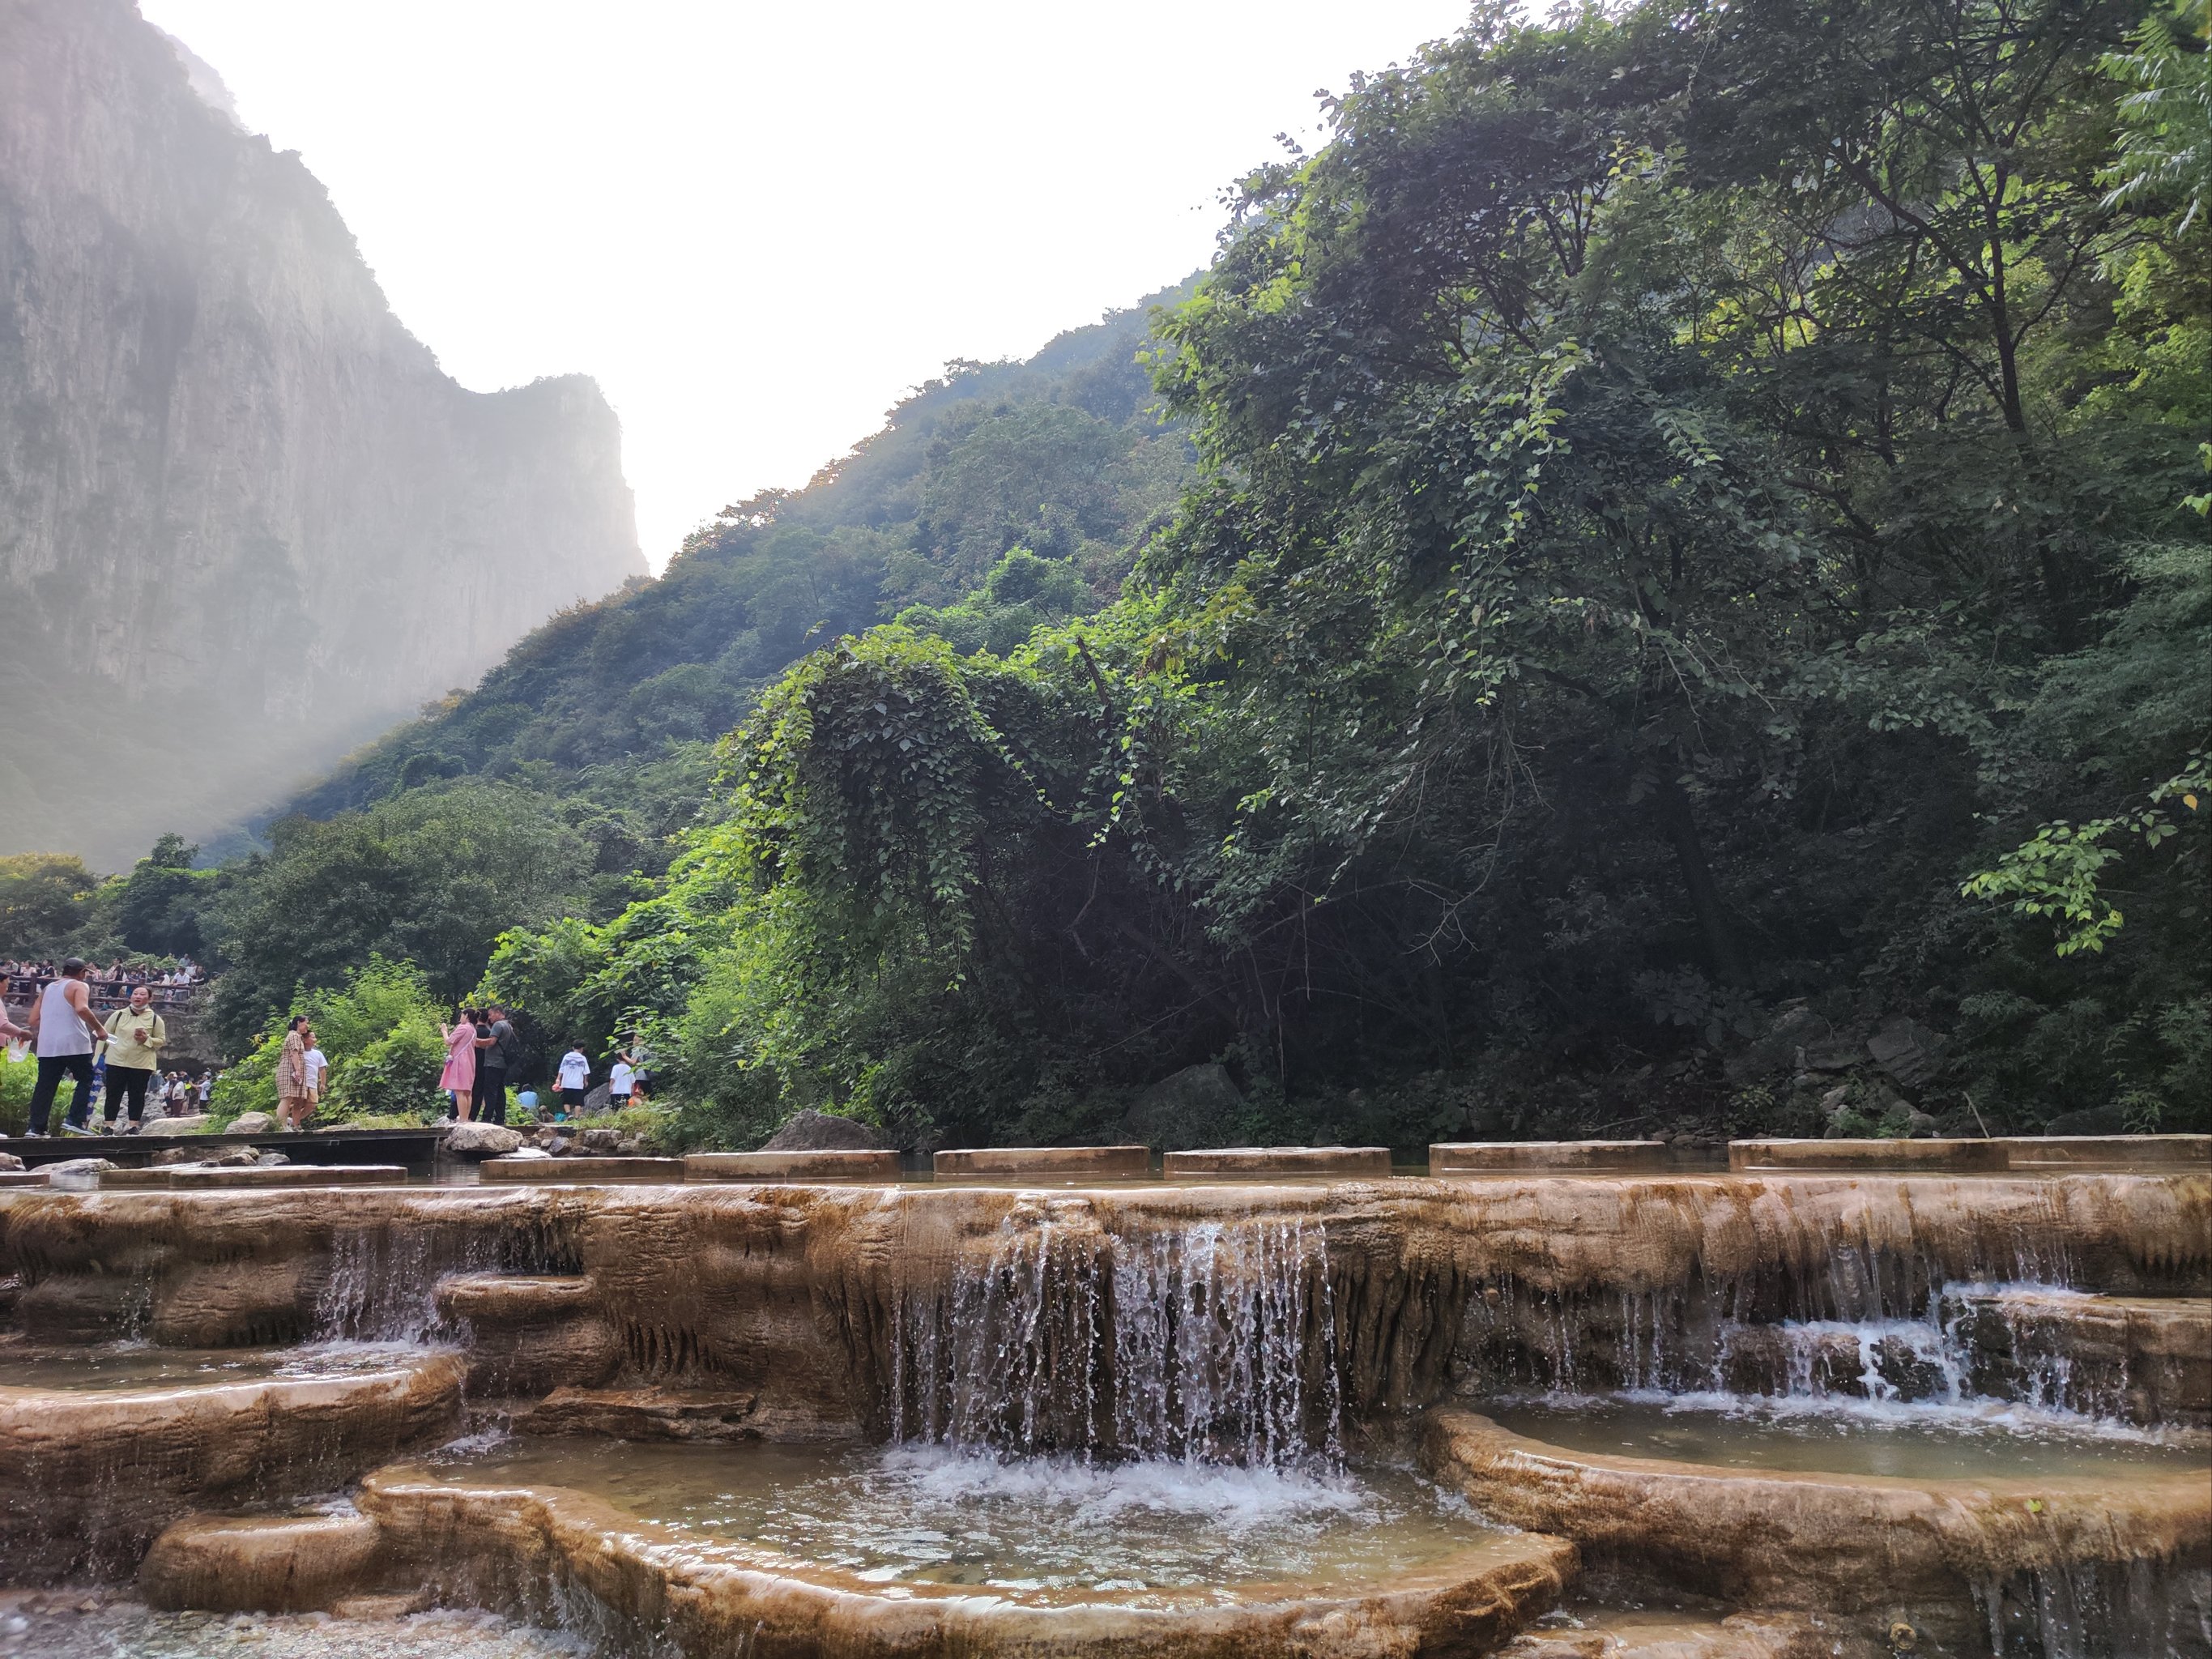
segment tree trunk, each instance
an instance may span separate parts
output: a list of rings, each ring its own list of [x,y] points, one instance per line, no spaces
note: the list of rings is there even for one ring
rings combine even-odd
[[[1675,851],[1686,891],[1705,945],[1710,969],[1717,983],[1735,987],[1747,986],[1749,976],[1729,923],[1699,836],[1692,802],[1685,791],[1675,782],[1669,779],[1658,784],[1653,797],[1655,814]]]

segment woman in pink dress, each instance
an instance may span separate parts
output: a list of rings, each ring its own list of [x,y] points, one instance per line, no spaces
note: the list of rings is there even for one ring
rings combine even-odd
[[[477,1016],[473,1011],[457,1008],[456,1023],[449,1028],[441,1023],[440,1030],[448,1054],[440,1081],[439,1087],[453,1093],[459,1121],[470,1121],[471,1097],[477,1069]]]

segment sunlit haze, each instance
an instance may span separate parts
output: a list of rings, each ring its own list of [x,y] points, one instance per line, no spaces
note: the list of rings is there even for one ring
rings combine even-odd
[[[931,9],[872,3],[833,8],[656,0],[618,7],[514,0],[142,0],[142,9],[222,73],[247,126],[297,151],[330,191],[400,317],[464,385],[485,391],[569,370],[594,374],[621,416],[644,551],[657,569],[690,527],[764,485],[795,485],[873,427],[890,402],[954,358],[1013,356],[1184,276],[1209,256],[1224,184],[1277,151],[1273,134],[1312,135],[1316,88],[1342,89],[1353,70],[1383,66],[1464,21],[1461,0],[1207,0],[1079,9],[978,0]]]

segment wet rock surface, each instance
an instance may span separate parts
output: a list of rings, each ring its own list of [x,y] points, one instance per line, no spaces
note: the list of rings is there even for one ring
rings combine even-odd
[[[485,1396],[538,1396],[566,1388],[587,1387],[610,1380],[621,1365],[623,1350],[612,1323],[602,1315],[592,1281],[580,1277],[460,1274],[440,1279],[433,1297],[441,1317],[465,1334],[471,1394]]]
[[[173,1523],[155,1539],[137,1575],[140,1593],[155,1608],[281,1613],[324,1610],[374,1580],[383,1538],[375,1524],[357,1514],[348,1512],[293,1516],[192,1516]]]
[[[1332,1445],[1336,1429],[1509,1388],[1797,1390],[1883,1401],[2027,1398],[2063,1375],[2086,1410],[2185,1424],[2203,1392],[2212,1263],[2212,1176],[2181,1169],[2043,1176],[1565,1174],[1305,1184],[1058,1188],[730,1184],[265,1192],[0,1194],[0,1272],[20,1275],[19,1322],[50,1342],[139,1338],[202,1346],[340,1336],[455,1344],[434,1437],[456,1432],[463,1370],[474,1427],[661,1443],[691,1459],[718,1441],[863,1439],[1268,1461]],[[2039,1614],[2060,1591],[2100,1607],[2151,1571],[2150,1606],[2193,1607],[2160,1564],[2212,1548],[2212,1483],[2130,1478],[2121,1503],[2040,1485],[1935,1491],[1929,1483],[1616,1467],[1637,1461],[1543,1455],[1449,1407],[1431,1417],[1431,1464],[1502,1520],[1575,1540],[1601,1575],[1640,1571],[1729,1600],[1694,1626],[1529,1631],[1516,1659],[1650,1653],[1653,1659],[1797,1659],[1802,1620],[1729,1620],[1735,1604],[1853,1620],[1842,1653],[1881,1659],[1892,1596],[1930,1604],[1929,1644]],[[564,1498],[408,1495],[386,1469],[362,1498],[380,1542],[311,1589],[222,1589],[283,1579],[282,1540],[229,1524],[179,1531],[151,1572],[165,1599],[371,1606],[389,1615],[423,1590],[547,1620],[586,1608],[619,1643],[680,1606],[679,1647],[720,1653],[771,1616],[869,1650],[991,1652],[1060,1639],[1062,1626],[987,1632],[908,1609],[851,1623],[673,1540],[629,1536]],[[128,1572],[155,1532],[188,1512],[260,1507],[348,1479],[355,1442],[289,1408],[255,1431],[201,1425],[28,1484],[0,1462],[0,1492],[36,1491],[35,1516],[80,1553],[16,1557],[27,1571]],[[1449,1637],[1360,1597],[1312,1611],[1253,1639],[1194,1620],[1169,1637],[1103,1626],[1075,1633],[1122,1652],[1452,1653],[1507,1637],[1572,1577],[1572,1553],[1515,1567],[1535,1577],[1473,1592]],[[83,1495],[130,1488],[128,1510],[88,1519]],[[1966,1584],[2010,1599],[1984,1618]],[[291,1482],[323,1457],[321,1487]],[[1212,1310],[1203,1328],[1162,1310]]]
[[[2028,1401],[2146,1425],[2212,1426],[2212,1298],[2114,1298],[2033,1286],[1963,1287],[1946,1293],[1940,1310],[1945,1328],[1959,1341],[1973,1391],[1991,1398]]]
[[[1557,1600],[1574,1573],[1575,1549],[1562,1539],[1498,1534],[1425,1570],[1374,1584],[1255,1586],[1249,1594],[1152,1592],[1133,1603],[1110,1595],[973,1594],[962,1585],[902,1584],[895,1595],[855,1574],[823,1565],[792,1571],[787,1559],[714,1544],[558,1486],[455,1486],[416,1478],[404,1469],[384,1472],[363,1483],[361,1507],[384,1528],[388,1548],[453,1598],[489,1600],[521,1615],[546,1604],[548,1578],[557,1580],[570,1607],[588,1597],[592,1624],[619,1650],[641,1648],[647,1633],[684,1655],[763,1652],[931,1656],[1054,1655],[1065,1659],[1216,1659],[1232,1654],[1297,1654],[1304,1659],[1397,1659],[1412,1652],[1473,1659],[1509,1638]]]
[[[1802,1615],[1759,1613],[1727,1615],[1663,1611],[1618,1611],[1581,1606],[1551,1614],[1500,1650],[1500,1659],[1833,1659],[1840,1649],[1834,1621]]]
[[[557,1389],[514,1419],[518,1431],[538,1436],[592,1436],[636,1441],[724,1441],[761,1437],[763,1425],[757,1419],[758,1395],[700,1389],[647,1389],[603,1390],[572,1387]]]
[[[325,1378],[265,1378],[200,1387],[90,1393],[0,1387],[0,1555],[15,1583],[47,1583],[71,1575],[117,1577],[133,1570],[154,1537],[179,1516],[195,1510],[279,1500],[333,1489],[402,1451],[451,1436],[459,1424],[463,1364],[454,1356],[428,1355],[362,1375]]]
[[[1250,1188],[1161,1186],[1038,1198],[1007,1188],[714,1185],[377,1189],[199,1194],[9,1193],[0,1196],[0,1267],[20,1273],[21,1327],[40,1340],[97,1340],[139,1333],[202,1346],[276,1340],[286,1331],[380,1338],[418,1336],[440,1326],[434,1285],[454,1272],[581,1278],[633,1378],[736,1389],[833,1424],[883,1425],[899,1330],[941,1317],[955,1279],[1040,1238],[1079,1276],[1091,1241],[1167,1239],[1218,1220],[1237,1238],[1281,1225],[1312,1229],[1341,1338],[1346,1403],[1355,1414],[1431,1402],[1474,1387],[1714,1386],[1728,1327],[1788,1321],[1924,1318],[1945,1284],[2061,1281],[2110,1294],[2164,1298],[2212,1293],[2212,1178],[2179,1172],[2033,1179],[1841,1176],[1571,1177]]]
[[[229,1615],[203,1610],[167,1613],[101,1589],[0,1594],[0,1659],[587,1659],[591,1644],[577,1636],[515,1624],[498,1614],[465,1609],[416,1612],[404,1596],[368,1617]]]
[[[2124,1482],[2075,1478],[1926,1480],[1720,1466],[1578,1450],[1513,1433],[1476,1413],[1445,1408],[1430,1413],[1424,1429],[1423,1458],[1432,1475],[1463,1492],[1485,1513],[1510,1523],[1573,1536],[1589,1564],[1761,1607],[1856,1615],[1864,1622],[1899,1603],[1922,1610],[1954,1644],[1970,1643],[1982,1617],[1974,1592],[2018,1571],[2058,1577],[2080,1569],[2141,1569],[2192,1582],[2212,1556],[2212,1495],[2200,1470],[2130,1471]],[[2200,1593],[2193,1583],[2148,1585],[2154,1598],[2182,1599]]]

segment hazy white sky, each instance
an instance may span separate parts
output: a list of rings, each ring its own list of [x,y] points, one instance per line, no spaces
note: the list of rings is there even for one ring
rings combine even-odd
[[[465,386],[488,390],[578,369],[595,375],[621,416],[645,554],[657,569],[690,526],[763,485],[795,484],[875,427],[886,407],[950,359],[1027,355],[1055,333],[1178,279],[1209,257],[1224,184],[1273,153],[1279,131],[1311,137],[1316,88],[1342,88],[1353,69],[1382,67],[1462,23],[1466,0],[1127,0],[1111,7],[975,0],[941,3],[767,4],[726,0],[140,0],[145,15],[186,43],[226,77],[247,125],[301,155],[330,191],[402,319]]]

